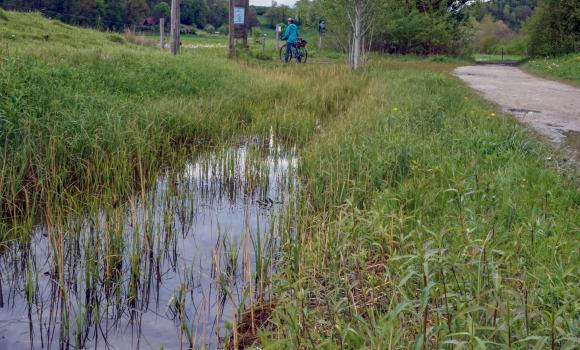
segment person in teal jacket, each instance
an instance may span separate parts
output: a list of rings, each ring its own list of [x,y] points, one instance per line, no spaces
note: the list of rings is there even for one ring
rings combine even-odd
[[[298,27],[294,22],[294,18],[288,18],[288,25],[283,35],[282,40],[286,40],[287,42],[285,56],[285,60],[286,64],[289,60],[289,58],[292,48],[294,52],[298,61],[301,62],[301,58],[300,53],[296,45],[299,37]]]

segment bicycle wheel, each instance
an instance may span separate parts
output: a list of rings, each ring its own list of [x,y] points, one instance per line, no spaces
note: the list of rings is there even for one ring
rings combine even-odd
[[[280,62],[285,62],[285,56],[287,44],[285,44],[280,48],[279,55]],[[289,55],[288,63],[289,62],[292,60],[294,53],[293,55],[293,51],[291,48]]]
[[[308,51],[306,47],[300,47],[299,50],[300,50],[301,62],[302,64],[306,63],[308,56]]]

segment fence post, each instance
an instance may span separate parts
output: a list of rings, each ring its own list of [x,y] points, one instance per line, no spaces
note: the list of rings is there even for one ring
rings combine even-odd
[[[160,28],[160,48],[163,50],[165,46],[164,30],[165,26],[165,18],[161,16],[159,24]]]
[[[276,51],[278,51],[280,50],[280,46],[279,42],[280,38],[281,27],[280,25],[276,25]]]
[[[171,5],[171,52],[174,56],[179,52],[180,46],[180,0],[172,0]]]
[[[235,55],[235,48],[234,27],[234,14],[233,16],[234,8],[234,0],[230,0],[229,3],[229,43],[228,48],[229,56],[232,57]]]

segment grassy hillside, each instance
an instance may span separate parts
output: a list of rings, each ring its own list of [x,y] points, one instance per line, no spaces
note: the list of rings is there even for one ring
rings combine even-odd
[[[144,169],[155,169],[172,151],[175,146],[223,140],[235,135],[267,133],[272,126],[281,136],[300,143],[305,141],[317,122],[331,118],[341,112],[353,97],[365,84],[364,79],[351,79],[344,68],[335,66],[322,67],[314,66],[292,67],[261,66],[245,61],[237,62],[226,60],[225,49],[184,50],[182,55],[174,57],[153,47],[142,47],[129,44],[119,34],[103,33],[75,28],[31,14],[3,13],[0,22],[0,48],[2,55],[0,62],[0,100],[2,160],[5,165],[0,182],[2,207],[6,210],[22,201],[23,191],[44,194],[48,188],[90,189],[98,192],[102,186],[129,189],[136,174],[132,163],[137,159],[144,163]],[[121,170],[105,178],[103,170],[114,166]]]
[[[4,216],[0,226],[0,246],[13,237],[26,242],[37,211],[70,208],[72,201],[88,193],[104,195],[99,204],[112,205],[137,183],[150,183],[161,166],[168,166],[178,154],[243,135],[266,135],[271,128],[290,144],[297,144],[301,157],[300,215],[292,220],[293,233],[282,236],[280,258],[273,277],[272,326],[260,331],[260,347],[268,349],[437,349],[579,348],[579,270],[580,194],[577,177],[553,151],[511,118],[478,97],[448,73],[455,65],[414,58],[406,60],[373,57],[373,63],[358,73],[349,73],[342,64],[282,65],[272,61],[259,61],[246,54],[237,60],[225,59],[225,49],[186,50],[176,58],[155,48],[131,45],[118,35],[73,28],[35,15],[0,12],[0,207]],[[234,342],[250,344],[256,334],[251,331],[231,337]]]
[[[566,80],[576,84],[580,84],[580,53],[579,53],[556,57],[536,58],[527,62],[524,66],[524,68],[530,71],[547,77],[548,78],[553,78]]]

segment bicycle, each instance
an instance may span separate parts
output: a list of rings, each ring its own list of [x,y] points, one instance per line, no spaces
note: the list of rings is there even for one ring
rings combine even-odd
[[[296,46],[290,50],[290,53],[288,62],[291,62],[292,60],[296,55],[294,51],[297,49],[300,54],[301,58],[301,62],[299,63],[306,63],[308,57],[307,42],[306,40],[300,39],[296,42]],[[285,60],[285,55],[287,44],[284,44],[280,49],[279,53],[280,61],[280,62],[284,62]]]

